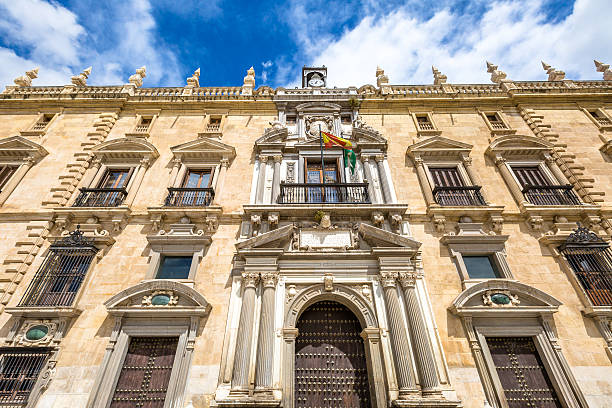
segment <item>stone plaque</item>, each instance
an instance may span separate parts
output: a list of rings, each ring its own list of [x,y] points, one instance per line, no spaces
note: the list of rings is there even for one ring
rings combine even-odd
[[[304,248],[309,247],[314,249],[321,248],[350,248],[352,244],[351,234],[349,230],[300,230],[300,248]]]

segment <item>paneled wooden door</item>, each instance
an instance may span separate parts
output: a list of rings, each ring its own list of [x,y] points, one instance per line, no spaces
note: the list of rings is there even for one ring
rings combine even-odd
[[[334,301],[317,302],[302,313],[297,325],[299,332],[296,342],[295,367],[295,408],[371,408],[368,375],[363,340],[360,336],[361,326],[354,314],[346,307]]]
[[[541,408],[558,408],[562,407],[534,343],[533,339],[529,337],[486,337],[487,344],[505,395],[506,401],[509,408],[524,408],[528,407]]]
[[[174,361],[179,337],[132,337],[128,349],[112,400],[110,408],[163,408]]]

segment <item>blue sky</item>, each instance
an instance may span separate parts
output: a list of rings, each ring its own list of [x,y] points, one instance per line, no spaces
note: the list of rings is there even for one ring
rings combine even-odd
[[[432,83],[431,64],[435,65],[454,83],[489,83],[484,61],[489,59],[515,80],[538,80],[547,78],[539,62],[545,61],[574,79],[601,79],[601,74],[594,71],[593,58],[612,64],[612,32],[609,28],[612,12],[609,0],[498,0],[441,0],[430,2],[420,0],[388,1],[366,0],[288,0],[284,1],[192,0],[0,0],[0,86],[12,84],[12,80],[35,66],[41,67],[35,85],[61,85],[71,82],[69,77],[92,65],[89,85],[111,85],[124,83],[137,67],[147,65],[146,86],[184,86],[186,77],[201,67],[201,86],[239,86],[250,65],[255,68],[257,85],[296,86],[302,65],[321,64],[328,66],[331,86],[361,85],[375,82],[374,69],[379,64],[388,75],[391,83],[402,84]]]

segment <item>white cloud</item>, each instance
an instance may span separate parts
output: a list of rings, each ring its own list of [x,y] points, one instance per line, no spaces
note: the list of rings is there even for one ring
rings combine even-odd
[[[32,83],[38,85],[62,85],[70,82],[70,76],[78,73],[88,66],[94,66],[88,82],[93,85],[109,85],[126,83],[129,76],[142,65],[147,65],[146,83],[175,85],[184,83],[184,78],[179,77],[180,67],[175,53],[158,39],[156,23],[152,15],[152,8],[149,0],[134,0],[119,2],[106,9],[94,0],[90,2],[79,1],[75,7],[76,12],[71,11],[52,0],[0,0],[0,34],[8,48],[0,47],[0,57],[4,63],[0,65],[0,85],[12,85],[13,79],[36,66],[40,66],[39,77]]]
[[[498,64],[500,69],[508,73],[509,78],[519,80],[537,80],[546,78],[539,61],[543,60],[558,69],[565,70],[569,79],[601,79],[601,74],[594,72],[593,59],[612,62],[612,32],[608,27],[612,12],[607,0],[577,0],[571,15],[556,23],[549,22],[541,9],[542,1],[500,1],[492,3],[480,20],[475,22],[475,15],[453,12],[448,8],[437,11],[429,20],[410,13],[412,8],[405,6],[382,16],[366,16],[351,30],[345,31],[336,41],[322,34],[318,47],[313,47],[313,41],[306,37],[309,32],[296,29],[296,39],[303,44],[303,49],[313,65],[325,64],[328,68],[330,84],[339,86],[356,85],[375,82],[374,71],[379,64],[389,76],[391,83],[432,83],[431,64],[435,65],[449,78],[449,82],[488,83],[490,76],[486,71],[485,60]]]

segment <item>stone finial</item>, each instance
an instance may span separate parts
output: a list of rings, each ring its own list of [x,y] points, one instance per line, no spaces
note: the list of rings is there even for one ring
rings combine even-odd
[[[447,82],[447,76],[442,74],[436,67],[432,65],[432,71],[434,78],[434,85],[439,85],[443,84]]]
[[[242,89],[242,95],[252,95],[253,90],[255,86],[255,71],[253,67],[250,67],[247,71],[247,75],[244,77]]]
[[[91,66],[83,70],[79,75],[73,76],[71,77],[71,81],[73,85],[80,86],[87,86],[87,79],[88,77],[91,73],[92,68]]]
[[[387,75],[385,75],[384,70],[378,66],[377,65],[376,73],[376,77],[377,85],[379,88],[389,83],[389,79]]]
[[[605,64],[599,61],[595,60],[594,61],[597,72],[602,72],[603,74],[603,80],[612,80],[612,70],[610,70],[610,66],[609,64]]]
[[[137,69],[135,74],[131,75],[129,78],[129,83],[134,85],[137,87],[141,87],[143,82],[143,78],[146,77],[146,66],[144,66],[138,69]]]
[[[194,87],[199,87],[200,68],[198,68],[191,77],[190,77],[186,79],[187,85],[187,86]]]
[[[557,70],[549,65],[542,61],[541,61],[543,69],[548,73],[549,77],[548,76],[548,81],[561,81],[565,79],[565,72],[560,70]]]
[[[31,70],[27,71],[26,71],[25,75],[19,77],[15,79],[14,78],[14,82],[17,86],[22,87],[26,87],[31,86],[31,84],[32,80],[38,77],[38,74],[39,68],[37,67]]]
[[[492,74],[491,75],[491,81],[494,83],[510,82],[510,80],[506,78],[507,74],[504,72],[500,70],[498,70],[498,65],[493,64],[488,61],[486,61],[487,67],[487,72]]]

